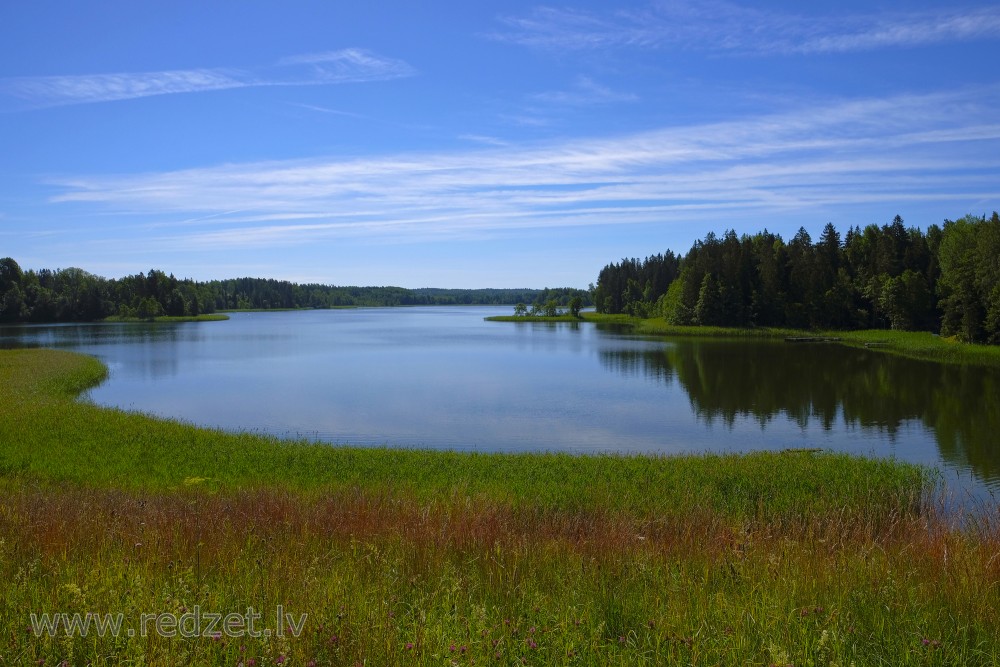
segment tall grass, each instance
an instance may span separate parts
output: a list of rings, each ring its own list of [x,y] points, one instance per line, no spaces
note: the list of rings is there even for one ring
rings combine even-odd
[[[1000,608],[1000,517],[992,507],[959,525],[941,511],[927,471],[904,464],[819,453],[662,457],[466,454],[405,450],[341,448],[214,431],[73,401],[76,392],[103,378],[104,368],[91,358],[48,349],[0,352],[0,614],[0,664],[82,665],[535,664],[985,665],[1000,662],[995,620]],[[272,637],[202,637],[45,635],[30,627],[31,612],[123,613],[125,629],[137,629],[141,614],[243,613],[250,606],[264,615],[258,627],[274,630],[277,605],[304,624]]]

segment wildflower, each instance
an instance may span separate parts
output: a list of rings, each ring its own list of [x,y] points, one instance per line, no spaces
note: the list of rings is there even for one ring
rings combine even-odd
[[[451,652],[455,652],[456,650],[456,646],[453,644],[452,643],[449,647],[449,651]]]
[[[284,655],[280,654],[275,660],[276,664],[284,664],[284,663],[286,659]]]
[[[459,650],[462,654],[466,653],[468,649],[467,648],[465,645],[461,645]]]
[[[625,636],[619,636],[619,643],[625,643],[626,639]]]

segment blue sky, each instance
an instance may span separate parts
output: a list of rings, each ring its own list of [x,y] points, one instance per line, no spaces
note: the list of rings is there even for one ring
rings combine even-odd
[[[586,286],[609,261],[672,249],[682,253],[709,231],[755,232],[765,227],[789,238],[802,225],[816,237],[824,225],[884,224],[898,214],[915,227],[1000,209],[1000,5],[989,2],[581,2],[543,5],[530,2],[33,2],[0,3],[0,256],[13,256],[25,269],[79,267],[109,278],[156,268],[194,279],[253,276],[336,284],[466,287]]]

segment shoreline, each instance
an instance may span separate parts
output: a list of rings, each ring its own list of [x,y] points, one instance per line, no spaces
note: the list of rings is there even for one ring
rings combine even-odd
[[[844,345],[850,347],[860,347],[883,353],[892,354],[918,360],[952,364],[1000,367],[1000,346],[995,346],[965,343],[941,337],[929,332],[885,330],[870,330],[820,331],[774,328],[741,329],[737,328],[670,325],[661,318],[640,318],[624,315],[612,315],[584,312],[581,317],[559,316],[552,318],[541,316],[515,316],[511,315],[487,317],[485,321],[508,322],[585,322],[629,327],[634,334],[666,338],[675,337],[784,339],[790,337],[819,338],[838,338],[827,342],[832,345]]]
[[[140,661],[153,667],[176,664],[179,655],[191,664],[441,664],[443,657],[464,664],[692,664],[992,664],[1000,658],[994,620],[1000,612],[1000,513],[987,509],[963,526],[946,515],[928,470],[896,461],[812,451],[664,456],[513,454],[337,447],[215,430],[81,402],[77,394],[103,380],[108,369],[94,357],[64,351],[34,348],[0,351],[0,490],[0,576],[10,583],[0,603],[0,627],[16,628],[1,650],[15,663],[107,666]],[[248,635],[242,625],[224,633],[78,636],[59,628],[49,633],[33,619],[46,614],[114,614],[133,630],[141,612],[178,626],[197,608],[216,615],[270,613],[279,608],[293,614],[295,629],[267,637]]]

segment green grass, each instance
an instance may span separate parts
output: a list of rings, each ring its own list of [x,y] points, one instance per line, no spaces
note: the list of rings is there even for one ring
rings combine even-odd
[[[964,343],[951,338],[942,337],[926,332],[913,332],[878,330],[839,332],[835,334],[843,337],[845,344],[862,346],[867,343],[878,345],[874,349],[911,358],[945,363],[987,366],[1000,366],[1000,346],[983,345]]]
[[[474,454],[336,447],[215,431],[73,401],[73,395],[104,378],[105,367],[91,358],[58,350],[0,351],[0,579],[0,664],[153,665],[277,664],[500,665],[526,664],[982,665],[1000,662],[995,622],[1000,609],[1000,536],[995,507],[957,528],[937,508],[927,472],[915,466],[815,452],[667,457]],[[279,604],[296,617],[306,614],[301,636],[195,638],[38,636],[29,629],[31,612],[123,613],[126,627],[137,627],[142,613],[244,612],[249,606],[271,617]]]
[[[565,315],[547,316],[542,315],[506,316],[492,316],[484,318],[487,321],[510,322],[581,322],[584,318],[566,314]]]

